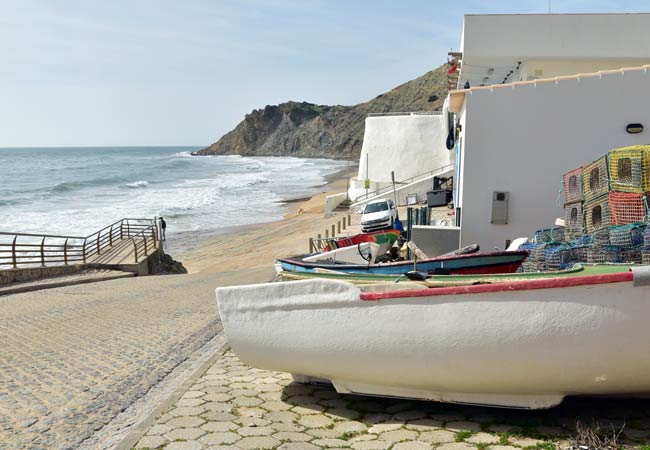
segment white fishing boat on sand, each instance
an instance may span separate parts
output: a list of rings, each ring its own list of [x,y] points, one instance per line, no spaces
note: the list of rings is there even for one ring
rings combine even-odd
[[[327,380],[340,392],[531,409],[548,408],[558,404],[568,395],[630,395],[650,392],[650,325],[650,267],[640,267],[606,274],[436,288],[366,291],[349,283],[333,280],[314,280],[221,288],[216,291],[223,326],[232,348],[244,363],[259,368],[292,373],[297,381],[306,382]]]

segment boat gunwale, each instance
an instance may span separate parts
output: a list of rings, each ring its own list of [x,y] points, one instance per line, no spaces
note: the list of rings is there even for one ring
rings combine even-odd
[[[500,283],[482,284],[467,286],[457,286],[433,288],[429,288],[375,292],[360,292],[360,301],[375,301],[402,298],[412,298],[437,296],[503,292],[508,291],[520,291],[571,287],[593,285],[634,281],[634,275],[631,269],[627,272],[569,277],[563,277],[504,282]]]
[[[286,258],[279,258],[277,261],[308,268],[317,267],[331,268],[336,270],[355,269],[378,268],[384,267],[386,268],[413,265],[413,260],[400,261],[385,263],[379,263],[363,265],[364,264],[332,264],[328,265],[324,264],[312,263],[302,261],[301,258],[309,255],[299,255]],[[483,257],[510,256],[521,256],[520,264],[528,257],[529,252],[525,250],[518,250],[516,251],[505,251],[483,252],[474,253],[459,255],[454,255],[416,260],[416,264],[423,264],[456,260],[469,259]],[[484,266],[501,265],[504,263],[495,263],[497,264],[479,265]]]

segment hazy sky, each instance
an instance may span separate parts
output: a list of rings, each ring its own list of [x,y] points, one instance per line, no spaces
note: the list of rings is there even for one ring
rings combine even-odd
[[[0,0],[0,147],[29,146],[208,145],[237,124],[252,109],[289,100],[306,101],[325,104],[353,104],[367,100],[444,63],[450,48],[458,49],[463,13],[543,13],[548,11],[548,0],[471,1],[413,0],[180,0],[176,1],[158,0]],[[637,1],[592,0],[552,1],[552,12],[636,12],[650,5]]]

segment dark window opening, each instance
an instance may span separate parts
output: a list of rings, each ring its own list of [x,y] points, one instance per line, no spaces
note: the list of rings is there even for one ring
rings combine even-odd
[[[623,183],[632,183],[632,166],[630,158],[620,158],[618,161],[618,180]]]
[[[578,187],[577,186],[577,177],[574,175],[572,175],[569,179],[568,187],[569,189],[569,193],[573,193],[577,192]]]
[[[596,167],[591,170],[590,174],[589,183],[589,187],[592,192],[596,191],[600,189],[600,178],[599,169],[600,168]]]
[[[592,209],[592,225],[593,227],[597,227],[601,226],[602,222],[602,209],[600,205],[596,206]]]
[[[577,225],[578,215],[578,211],[576,207],[575,207],[571,209],[570,214],[570,219],[569,221],[571,226],[574,227]]]

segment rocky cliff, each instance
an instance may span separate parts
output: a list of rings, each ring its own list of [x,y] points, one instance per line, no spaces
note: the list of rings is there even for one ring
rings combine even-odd
[[[446,64],[438,68],[399,86],[367,102],[352,106],[331,106],[292,101],[255,110],[245,116],[243,121],[213,144],[195,154],[212,155],[237,154],[248,156],[288,156],[337,158],[358,157],[362,146],[365,117],[370,113],[420,111],[440,110],[447,92]]]

